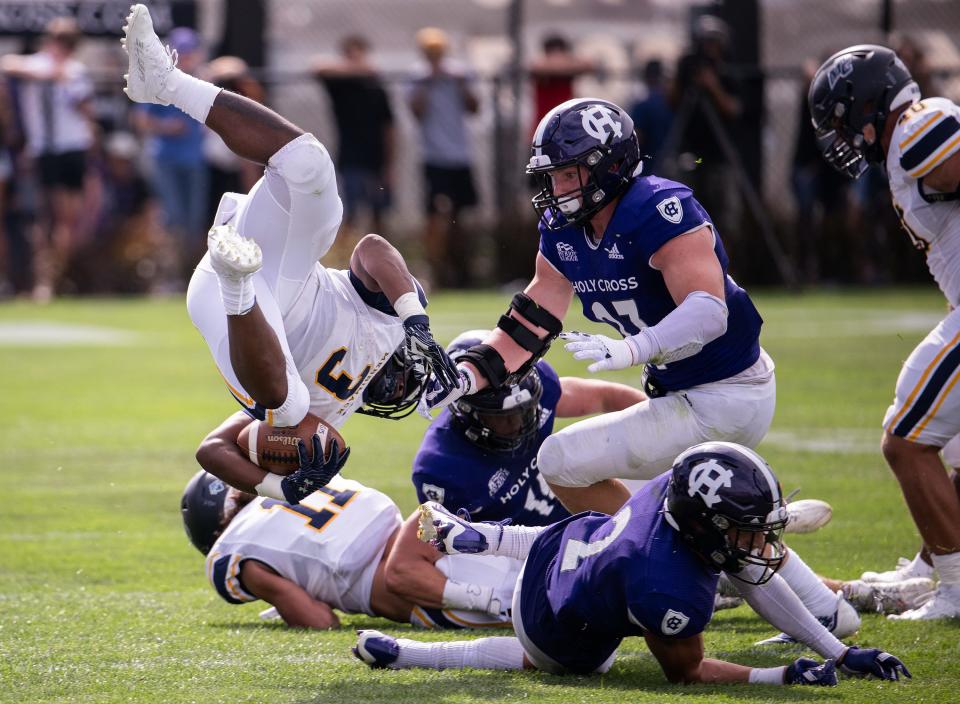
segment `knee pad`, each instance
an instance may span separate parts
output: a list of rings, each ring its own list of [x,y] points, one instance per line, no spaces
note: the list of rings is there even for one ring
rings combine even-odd
[[[542,476],[551,484],[567,487],[575,487],[588,486],[590,482],[577,477],[575,472],[566,464],[561,439],[558,435],[550,435],[545,440],[538,451],[537,460],[537,466]]]
[[[269,165],[276,170],[292,190],[307,193],[320,191],[327,187],[334,175],[333,163],[327,150],[314,135],[307,133],[300,136],[288,143],[270,158]]]
[[[287,397],[279,407],[274,409],[266,409],[266,420],[268,424],[277,427],[289,427],[298,425],[308,413],[310,405],[309,391],[295,370],[291,370],[289,364],[286,370],[288,390]]]

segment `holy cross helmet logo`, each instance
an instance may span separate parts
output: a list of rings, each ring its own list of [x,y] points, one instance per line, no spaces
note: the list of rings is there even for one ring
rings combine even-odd
[[[614,119],[614,112],[608,107],[601,105],[593,105],[581,111],[582,127],[590,136],[605,144],[611,133],[620,138],[623,134],[622,123]]]
[[[716,461],[711,459],[697,464],[693,469],[690,476],[688,494],[692,497],[698,493],[709,508],[721,500],[718,494],[721,488],[730,488],[732,484],[733,472]]]

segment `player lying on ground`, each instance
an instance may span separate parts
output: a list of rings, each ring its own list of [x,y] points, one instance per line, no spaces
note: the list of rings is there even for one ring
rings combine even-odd
[[[334,609],[347,613],[363,613],[428,628],[510,627],[509,608],[521,561],[504,557],[448,556],[417,540],[418,513],[401,525],[399,509],[385,494],[338,476],[327,485],[295,504],[249,494],[227,487],[221,480],[201,470],[191,479],[180,502],[185,528],[193,545],[206,555],[207,576],[219,595],[231,604],[238,604],[261,599],[271,604],[289,626],[324,629],[340,626]]]
[[[514,594],[512,615],[516,637],[453,643],[424,643],[390,637],[376,631],[360,631],[354,654],[372,666],[445,668],[478,667],[505,669],[537,668],[552,673],[607,672],[624,637],[642,634],[670,682],[802,684],[836,684],[835,664],[846,672],[892,679],[910,675],[899,659],[880,650],[846,647],[810,614],[777,573],[786,550],[780,539],[787,516],[779,484],[767,464],[752,450],[730,443],[714,442],[694,446],[680,455],[671,469],[642,488],[614,516],[592,513],[577,515],[545,528],[465,522],[433,502],[422,506],[421,537],[450,554],[504,555],[525,560]],[[721,571],[733,577],[741,594],[760,615],[829,660],[822,664],[802,657],[786,667],[753,668],[703,657],[703,630],[711,619],[714,594]]]
[[[147,7],[134,4],[123,31],[130,62],[125,91],[133,101],[174,105],[215,131],[238,156],[266,165],[264,175],[248,194],[224,193],[208,241],[208,250],[191,279],[186,302],[192,320],[202,334],[230,391],[251,415],[277,426],[296,426],[309,411],[338,428],[363,403],[371,413],[391,418],[413,410],[427,369],[443,380],[456,374],[452,364],[433,339],[424,307],[425,299],[399,253],[382,238],[369,234],[355,247],[348,271],[323,268],[317,260],[331,248],[343,215],[332,160],[319,141],[264,106],[186,74],[175,67],[175,54],[165,49],[155,34]],[[241,487],[275,499],[297,500],[297,482],[261,471],[257,484]],[[340,469],[336,462],[317,469],[311,480],[322,483]]]

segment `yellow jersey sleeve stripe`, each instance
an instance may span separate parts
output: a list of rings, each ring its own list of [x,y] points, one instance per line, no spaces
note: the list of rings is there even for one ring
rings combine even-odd
[[[903,406],[887,425],[886,429],[889,433],[897,425],[902,418],[910,409],[917,397],[926,385],[927,381],[940,362],[951,350],[955,348],[960,340],[960,333],[958,333],[950,342],[941,349],[930,363],[925,369],[917,383],[912,390]]]
[[[930,128],[937,119],[943,115],[943,111],[934,112],[921,127],[899,145],[901,151],[905,149],[912,142],[919,137]]]
[[[958,134],[947,144],[927,161],[925,166],[921,165],[914,173],[907,174],[914,178],[922,178],[948,158],[949,153],[956,151],[960,146],[960,134]]]
[[[939,409],[956,384],[960,377],[955,370],[952,378],[941,392],[937,401],[933,407],[927,412],[921,421],[915,427],[907,437],[908,440],[916,440],[922,431],[933,417],[935,417]]]

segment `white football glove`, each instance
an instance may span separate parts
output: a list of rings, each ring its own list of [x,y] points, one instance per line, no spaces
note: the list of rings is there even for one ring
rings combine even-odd
[[[572,353],[575,360],[594,360],[588,367],[588,371],[594,373],[602,371],[619,370],[638,364],[642,361],[638,358],[639,352],[631,338],[616,340],[603,335],[572,331],[560,333],[560,338],[566,340],[565,350]]]

